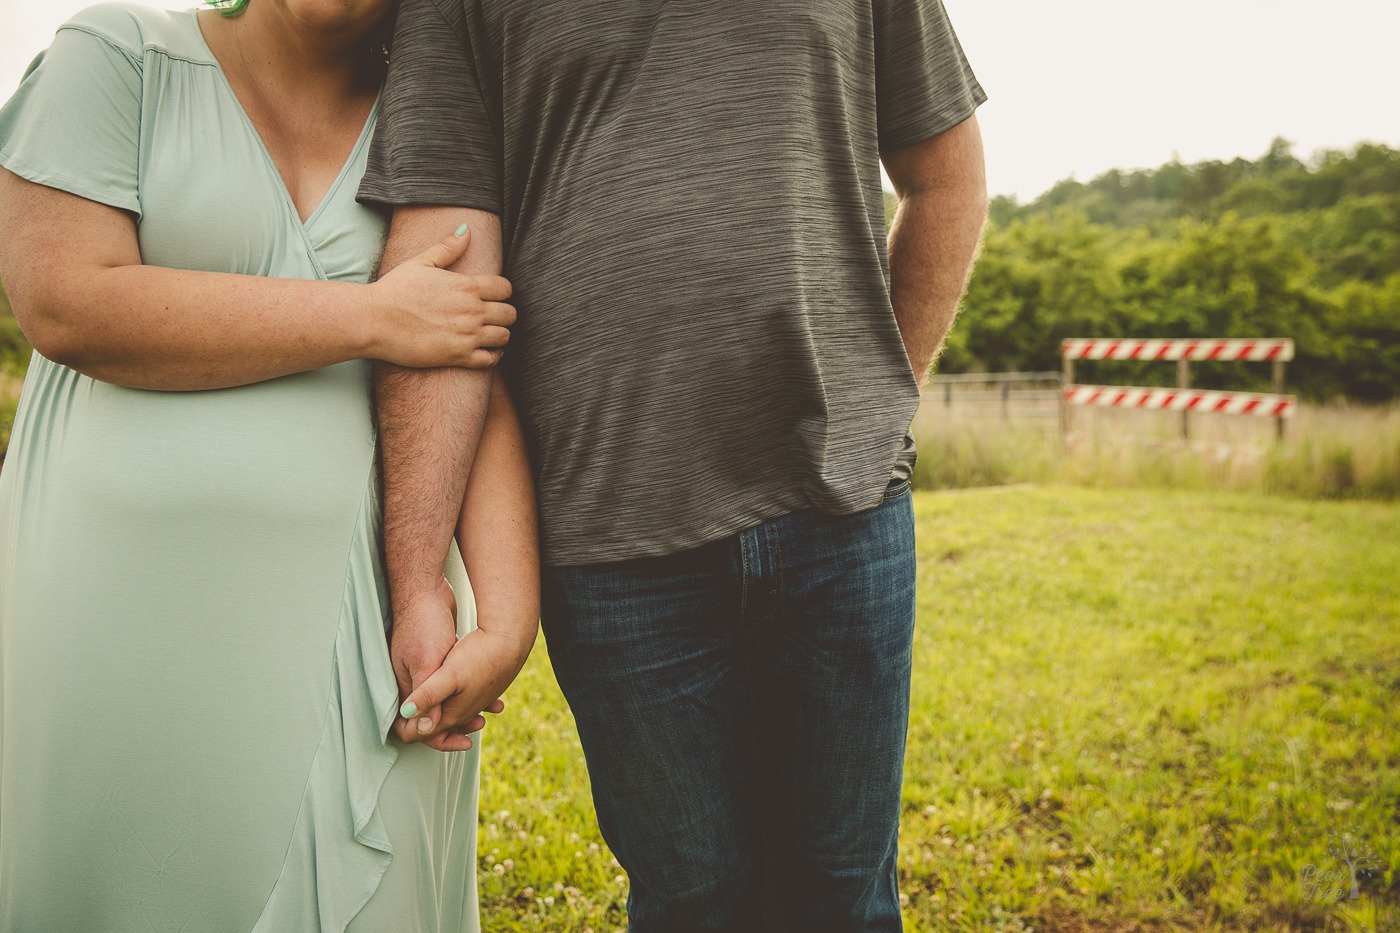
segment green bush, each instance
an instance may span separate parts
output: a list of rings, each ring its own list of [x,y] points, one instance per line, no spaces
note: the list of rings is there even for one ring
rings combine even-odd
[[[22,370],[27,365],[32,348],[14,318],[7,316],[0,316],[0,367],[9,367]]]
[[[16,412],[19,380],[10,373],[5,366],[0,366],[0,464],[3,464],[11,434]],[[13,384],[13,391],[8,387]]]
[[[6,294],[0,285],[0,464],[4,460],[14,420],[20,385],[31,354],[31,347],[12,315]]]

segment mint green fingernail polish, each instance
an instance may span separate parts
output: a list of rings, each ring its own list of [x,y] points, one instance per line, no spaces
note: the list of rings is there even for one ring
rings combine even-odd
[[[465,235],[468,229],[468,224],[462,223],[456,230],[454,235],[460,238]]]
[[[405,719],[410,719],[416,716],[418,711],[416,705],[410,701],[405,701],[400,708],[400,715]]]

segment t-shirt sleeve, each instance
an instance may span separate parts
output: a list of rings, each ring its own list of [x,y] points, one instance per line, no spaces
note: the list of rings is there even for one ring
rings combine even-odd
[[[0,165],[28,180],[140,215],[138,180],[142,81],[139,57],[87,28],[70,24],[60,28],[51,46],[33,61],[12,98],[0,110]]]
[[[936,136],[967,119],[987,97],[975,77],[952,28],[941,0],[875,0],[876,98],[880,149],[887,151],[902,148]]]
[[[501,171],[498,141],[460,0],[402,0],[397,17],[386,85],[366,170],[358,195],[360,202],[390,205],[415,204],[466,207],[501,213]]]

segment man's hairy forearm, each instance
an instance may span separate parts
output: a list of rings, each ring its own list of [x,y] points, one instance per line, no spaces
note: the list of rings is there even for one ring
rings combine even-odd
[[[456,369],[415,370],[380,364],[376,368],[376,399],[384,492],[384,539],[391,596],[395,607],[409,606],[438,587],[482,428],[490,392],[491,371]],[[465,219],[471,229],[471,244],[466,256],[452,270],[480,274],[499,274],[501,261],[499,222],[493,214],[454,208],[410,208],[396,211],[381,271],[387,271],[431,244],[443,228]]]
[[[980,246],[988,205],[980,139],[974,118],[940,136],[900,152],[887,154],[885,160],[900,197],[889,237],[892,305],[912,368],[921,383],[941,349],[958,311]]]
[[[937,357],[955,320],[980,244],[986,208],[986,200],[950,192],[944,195],[924,194],[912,195],[901,202],[890,233],[891,301],[915,377],[921,382]]]
[[[395,605],[407,604],[436,588],[442,573],[484,419],[485,397],[489,387],[489,372],[462,370],[409,370],[382,364],[377,367],[376,390],[384,495],[384,539],[391,596]]]

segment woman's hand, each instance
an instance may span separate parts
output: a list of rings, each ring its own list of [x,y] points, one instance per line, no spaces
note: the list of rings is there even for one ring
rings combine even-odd
[[[489,368],[497,363],[510,335],[508,328],[516,321],[516,310],[505,302],[512,294],[511,282],[499,276],[454,273],[447,270],[465,254],[471,234],[464,223],[459,231],[416,257],[401,264],[370,287],[376,299],[374,357],[400,366],[420,368],[450,367]]]
[[[456,622],[457,604],[454,592],[446,579],[442,577],[434,591],[412,601],[395,600],[393,608],[390,636],[390,655],[401,699],[405,699],[439,669],[456,641]],[[403,722],[396,722],[396,729],[403,738]]]
[[[401,709],[401,717],[396,723],[396,731],[404,742],[422,742],[441,751],[467,750],[472,746],[468,733],[477,731],[484,726],[483,712],[499,713],[505,708],[501,695],[518,674],[529,654],[532,642],[478,628],[459,638],[438,669],[409,694]]]
[[[504,301],[512,291],[505,278],[451,273],[444,267],[457,263],[467,246],[465,237],[452,237],[371,285],[175,269],[144,265],[134,214],[26,180],[0,167],[0,270],[16,319],[36,350],[47,358],[98,380],[131,388],[171,391],[207,390],[241,386],[359,359],[380,359],[414,367],[489,367],[498,360],[516,312]]]

